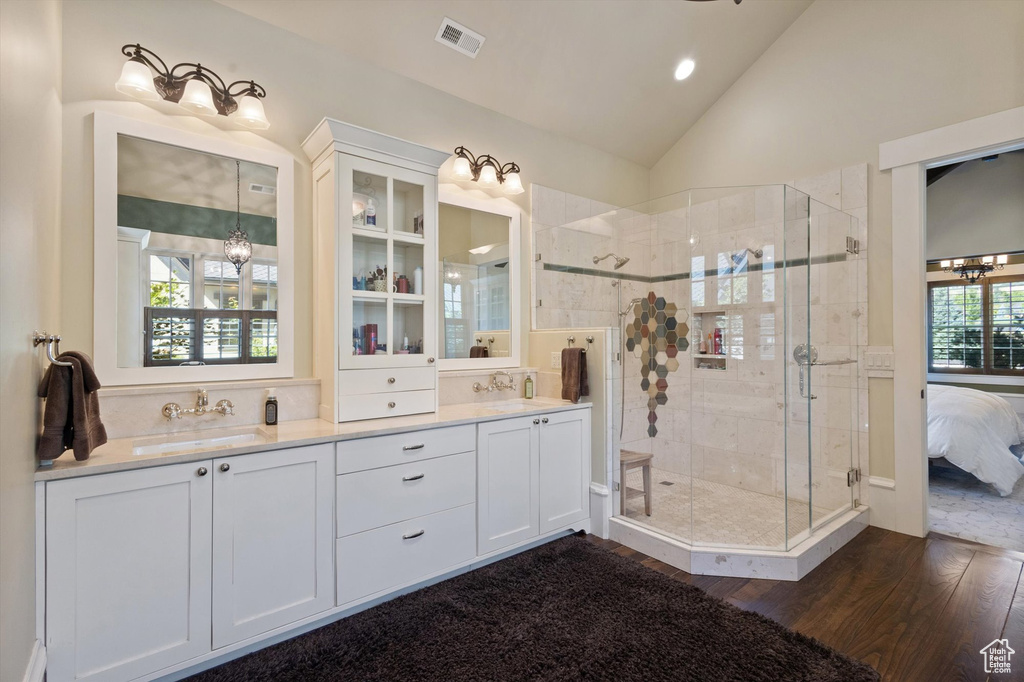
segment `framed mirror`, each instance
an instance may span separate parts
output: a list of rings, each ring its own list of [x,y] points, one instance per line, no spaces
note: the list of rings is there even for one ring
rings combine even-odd
[[[442,186],[439,193],[438,224],[438,325],[440,370],[450,370],[518,367],[520,363],[521,312],[520,243],[520,208],[506,199],[472,195],[466,191]]]
[[[94,358],[101,381],[112,385],[289,377],[293,375],[293,158],[289,155],[98,112],[95,119],[94,328]]]

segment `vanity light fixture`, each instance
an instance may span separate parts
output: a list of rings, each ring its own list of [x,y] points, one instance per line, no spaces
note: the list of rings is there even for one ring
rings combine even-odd
[[[1007,255],[997,255],[995,256],[985,256],[963,259],[943,260],[939,263],[943,271],[949,273],[956,273],[969,283],[974,283],[983,278],[990,272],[1003,269],[1008,260]]]
[[[115,86],[119,92],[141,100],[164,100],[177,103],[189,111],[204,116],[223,115],[250,129],[263,130],[269,127],[261,99],[267,95],[265,89],[251,80],[242,80],[227,84],[214,72],[198,63],[180,63],[171,68],[156,54],[138,44],[122,46],[122,54],[129,57]]]
[[[517,164],[511,162],[503,165],[492,156],[487,154],[476,157],[463,146],[459,146],[454,150],[455,159],[452,173],[452,177],[457,180],[477,182],[481,187],[490,188],[501,187],[504,194],[514,195],[525,192],[519,175],[520,169]]]
[[[247,232],[242,230],[240,222],[240,163],[236,158],[236,227],[229,233],[229,237],[224,243],[224,251],[226,258],[236,267],[236,272],[239,276],[243,266],[252,256],[252,245],[248,238]]]

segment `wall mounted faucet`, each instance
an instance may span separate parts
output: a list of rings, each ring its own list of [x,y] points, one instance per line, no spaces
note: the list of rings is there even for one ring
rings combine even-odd
[[[483,391],[492,392],[496,390],[505,390],[516,391],[517,387],[513,375],[507,371],[500,371],[492,374],[490,383],[485,386],[478,382],[474,383],[473,388],[474,392],[481,392]],[[508,382],[503,381],[498,378],[499,375],[504,375],[508,377]]]
[[[168,420],[181,418],[183,414],[192,414],[199,416],[211,412],[216,412],[226,416],[233,415],[234,404],[229,400],[225,399],[219,400],[214,408],[208,408],[209,403],[208,392],[200,387],[197,391],[195,407],[183,409],[176,403],[168,403],[163,406],[162,411],[163,416]]]

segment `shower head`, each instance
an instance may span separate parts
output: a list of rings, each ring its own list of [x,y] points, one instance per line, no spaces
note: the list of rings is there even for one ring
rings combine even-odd
[[[609,253],[601,257],[595,256],[593,258],[593,263],[596,264],[610,257],[615,258],[615,264],[612,268],[616,270],[624,266],[630,259],[627,257],[620,257],[613,253]]]
[[[754,249],[746,248],[732,255],[731,258],[734,264],[738,265],[746,259],[748,253],[759,259],[763,257],[763,249]]]
[[[644,299],[640,298],[633,298],[627,305],[625,308],[618,313],[619,317],[624,317],[629,314],[637,303],[641,303]]]

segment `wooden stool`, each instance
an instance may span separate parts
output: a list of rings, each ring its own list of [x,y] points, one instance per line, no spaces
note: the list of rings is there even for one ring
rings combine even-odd
[[[645,499],[645,514],[649,517],[652,513],[652,502],[653,494],[651,482],[651,470],[653,454],[626,450],[620,450],[620,484],[621,498],[620,513],[625,514],[627,500],[642,495]],[[626,481],[627,471],[636,468],[642,468],[643,484],[643,490],[631,489],[627,488]]]

